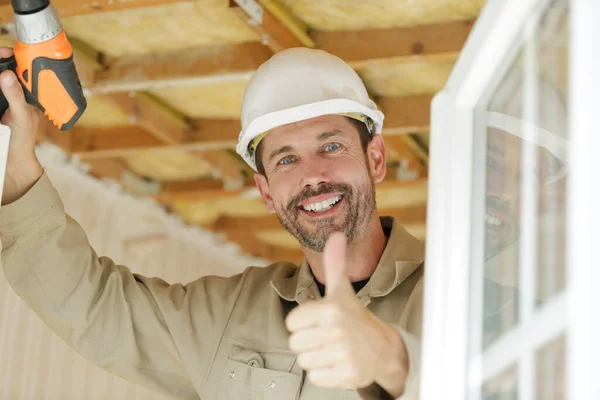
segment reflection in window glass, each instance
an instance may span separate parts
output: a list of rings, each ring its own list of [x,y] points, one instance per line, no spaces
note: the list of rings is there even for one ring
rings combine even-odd
[[[536,398],[539,400],[565,400],[565,340],[562,336],[546,346],[545,346],[538,352],[536,361],[537,365],[537,394]]]
[[[565,287],[565,198],[567,135],[566,83],[568,30],[567,22],[568,16],[564,0],[553,2],[543,17],[533,41],[527,44],[517,55],[490,99],[485,117],[487,127],[484,250],[484,305],[483,348],[487,346],[528,317],[535,308]]]
[[[484,400],[518,400],[517,371],[517,367],[513,367],[485,382],[482,388],[482,394],[481,398]]]
[[[537,274],[537,301],[542,303],[565,288],[566,241],[565,230],[565,198],[567,175],[565,151],[560,149],[566,147],[568,116],[566,105],[567,94],[568,38],[569,25],[568,4],[566,0],[554,1],[541,20],[539,37],[540,55],[540,74],[550,87],[540,100],[539,107],[548,111],[539,113],[541,126],[546,126],[556,134],[554,147],[556,155],[548,157],[548,182],[544,186],[540,195],[540,214],[538,254],[539,258]]]

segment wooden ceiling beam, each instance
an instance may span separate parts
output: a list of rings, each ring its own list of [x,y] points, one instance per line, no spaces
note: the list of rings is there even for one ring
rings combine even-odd
[[[132,92],[128,93],[115,93],[108,95],[102,96],[102,99],[114,105],[125,114],[129,116],[131,123],[144,129],[161,142],[168,145],[177,144],[183,142],[187,134],[192,128],[186,119],[153,96],[148,93],[142,92]]]
[[[297,263],[301,262],[304,256],[300,248],[291,248],[269,244],[260,240],[255,236],[245,231],[238,232],[234,231],[229,231],[224,235],[228,240],[236,243],[243,251],[256,257],[258,257],[273,261],[288,261]]]
[[[185,145],[180,146],[166,144],[161,140],[152,135],[147,129],[136,125],[130,125],[107,127],[94,127],[77,125],[69,131],[60,131],[51,124],[40,124],[39,138],[54,143],[69,153],[75,153],[83,160],[89,160],[107,158],[122,157],[150,149],[170,151],[178,149],[186,150]],[[184,133],[183,143],[192,144],[206,144],[207,148],[211,148],[210,144],[217,144],[216,148],[229,149],[235,147],[240,128],[239,120],[227,119],[210,119],[208,120],[192,120],[193,129]],[[193,146],[189,150],[194,150]]]
[[[106,93],[123,91],[156,89],[167,86],[188,86],[208,84],[224,80],[247,80],[252,73],[275,52],[258,42],[224,46],[209,47],[144,56],[132,56],[122,57],[98,74],[96,85],[90,89],[94,92]],[[319,48],[341,57],[356,69],[382,64],[390,64],[439,59],[457,59],[473,24],[473,21],[412,27],[351,31],[314,31],[309,34]]]
[[[52,0],[52,4],[58,11],[59,17],[63,17],[121,10],[170,4],[182,0],[129,0],[125,1],[109,0]],[[0,1],[0,24],[7,24],[13,20],[13,10],[8,0]]]
[[[186,190],[163,192],[157,194],[153,196],[159,203],[165,204],[169,204],[176,201],[184,201],[211,200],[228,197],[235,197],[239,198],[246,194],[249,189],[253,190],[258,197],[254,184],[243,189],[233,190],[225,190],[221,189],[207,190],[202,189],[198,190],[193,188]],[[376,191],[381,192],[400,190],[409,190],[424,194],[417,202],[426,201],[427,185],[427,179],[423,178],[407,181],[402,181],[396,180],[391,173],[389,178],[376,185]],[[403,199],[398,199],[398,204],[402,203]],[[412,200],[408,202],[415,203]],[[248,178],[247,182],[250,182]]]
[[[132,122],[146,130],[153,136],[167,146],[188,142],[194,135],[195,127],[186,118],[170,108],[148,93],[143,92],[130,94],[124,93],[115,93],[104,96],[111,102],[132,118]],[[201,158],[213,167],[228,186],[243,187],[243,177],[241,168],[236,166],[234,158],[221,150],[206,150],[200,153],[196,152]]]
[[[377,103],[381,108],[385,115],[384,128],[387,134],[404,134],[422,132],[427,132],[429,129],[431,116],[430,113],[433,95],[428,94],[400,97],[381,97],[377,99]]]
[[[432,60],[455,59],[461,51],[472,28],[474,21],[461,21],[457,22],[409,27],[347,31],[317,31],[311,32],[311,36],[315,42],[317,47],[341,58],[357,69],[368,67],[378,64],[387,64],[418,61],[427,59]]]
[[[91,90],[101,93],[106,93],[126,91],[159,89],[164,87],[201,85],[226,80],[238,80],[248,78],[259,66],[273,55],[272,51],[260,43],[252,42],[248,43],[204,47],[182,51],[167,52],[149,55],[120,57],[104,70],[98,73],[96,85]]]
[[[231,231],[246,231],[269,230],[282,229],[282,225],[275,215],[270,215],[247,217],[243,217],[227,215],[222,215],[213,223],[205,227],[215,231],[220,231],[224,232]],[[394,216],[404,224],[420,224],[425,223],[427,210],[426,204],[420,204],[407,207],[401,207],[389,209],[378,210],[380,216]]]
[[[50,126],[50,136],[60,141],[69,136],[71,145],[67,151],[77,154],[83,160],[118,157],[122,157],[148,149],[172,151],[172,150],[201,151],[235,148],[241,127],[239,119],[205,119],[191,120],[189,128],[181,128],[182,125],[176,122],[171,130],[167,131],[172,124],[167,120],[158,122],[151,127],[154,115],[150,115],[143,129],[132,125],[110,128],[75,127],[69,132],[53,132]],[[384,126],[384,138],[416,132],[424,132],[429,131],[431,95],[417,95],[400,98],[379,97],[378,102],[386,115]],[[133,111],[134,119],[139,124],[141,112],[135,113],[135,107],[145,105],[134,99],[124,111]],[[159,129],[157,138],[145,133],[144,129]],[[118,98],[125,98],[125,102],[131,102],[125,94],[110,94]],[[170,143],[165,143],[161,140],[163,130]]]

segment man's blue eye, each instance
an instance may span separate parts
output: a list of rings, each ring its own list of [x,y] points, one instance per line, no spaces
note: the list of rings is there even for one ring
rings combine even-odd
[[[333,151],[338,149],[340,145],[341,144],[335,143],[331,143],[333,144],[328,144],[326,147],[326,151]]]
[[[287,164],[292,161],[293,161],[293,158],[291,157],[287,157],[283,158],[280,162],[280,164]]]

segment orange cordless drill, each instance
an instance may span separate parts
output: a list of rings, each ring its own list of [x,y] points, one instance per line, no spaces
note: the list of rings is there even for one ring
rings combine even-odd
[[[12,0],[17,35],[13,57],[6,59],[0,59],[0,71],[10,69],[15,72],[23,88],[27,102],[38,107],[56,127],[64,131],[69,130],[83,114],[87,106],[73,58],[73,50],[61,25],[56,12],[48,0]],[[7,99],[0,93],[0,118],[8,108]]]

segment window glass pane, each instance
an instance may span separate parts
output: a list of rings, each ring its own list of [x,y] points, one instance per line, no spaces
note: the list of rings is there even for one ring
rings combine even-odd
[[[536,361],[537,365],[537,394],[536,398],[539,400],[565,400],[565,338],[562,336],[546,346],[545,346],[538,352]]]
[[[483,349],[530,316],[537,307],[565,287],[565,193],[568,164],[566,157],[568,118],[566,104],[566,84],[568,31],[565,1],[553,2],[544,15],[533,38],[522,47],[496,87],[487,105],[484,117],[486,133],[485,198],[483,269]]]
[[[542,303],[565,288],[566,239],[565,232],[566,185],[567,181],[566,145],[564,141],[568,139],[567,126],[568,122],[567,97],[568,45],[569,31],[568,4],[566,0],[554,1],[540,22],[539,45],[539,68],[542,79],[549,86],[540,98],[539,107],[547,112],[539,112],[539,124],[556,133],[554,148],[555,157],[548,156],[548,184],[544,185],[540,198],[540,215],[538,252],[539,256],[537,275],[537,303]]]
[[[484,400],[518,400],[517,373],[517,367],[513,367],[485,382],[482,388],[482,394],[481,398]]]

